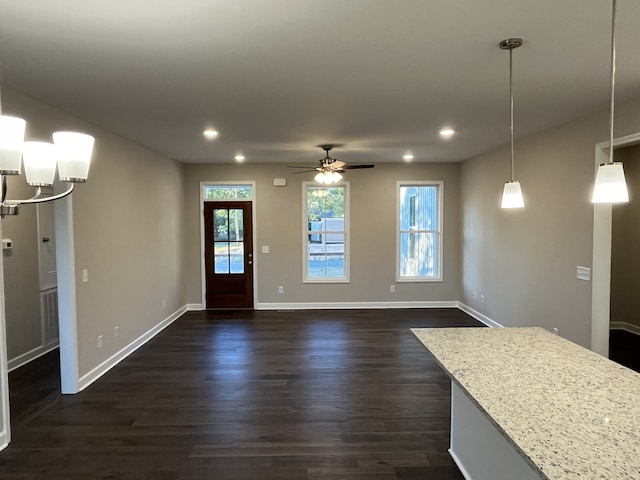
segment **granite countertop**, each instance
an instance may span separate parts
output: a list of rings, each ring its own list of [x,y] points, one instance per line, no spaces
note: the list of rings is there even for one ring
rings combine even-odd
[[[413,333],[431,352],[453,381],[460,386],[532,466],[540,472],[542,477],[552,480],[569,479],[591,480],[640,479],[640,375],[601,356],[541,328],[447,328],[443,329],[412,329]]]

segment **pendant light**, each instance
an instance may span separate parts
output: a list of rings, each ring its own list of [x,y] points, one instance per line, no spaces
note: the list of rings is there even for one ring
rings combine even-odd
[[[601,164],[598,168],[592,199],[592,203],[625,203],[629,201],[627,186],[622,163],[613,161],[614,116],[615,82],[615,65],[616,61],[615,34],[616,10],[616,0],[613,0],[612,7],[611,40],[611,58],[610,81],[610,112],[609,125],[610,129],[609,136],[609,157],[608,162]]]
[[[505,183],[503,193],[501,207],[506,209],[519,208],[525,207],[521,188],[519,181],[514,180],[514,127],[513,129],[514,119],[513,82],[513,61],[512,57],[513,49],[520,47],[523,42],[521,38],[510,38],[500,42],[499,47],[504,50],[509,50],[509,78],[510,100],[510,145],[511,167],[511,180]]]

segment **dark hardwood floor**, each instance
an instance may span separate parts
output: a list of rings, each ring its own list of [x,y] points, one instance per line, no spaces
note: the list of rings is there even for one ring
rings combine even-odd
[[[457,309],[411,310],[260,311],[252,312],[189,312],[80,394],[48,397],[47,387],[34,387],[48,400],[30,408],[24,389],[36,381],[28,373],[16,371],[11,378],[12,402],[24,402],[26,408],[17,411],[9,447],[0,453],[0,477],[4,480],[168,479],[389,480],[464,480],[448,455],[450,402],[450,382],[428,352],[408,330],[413,327],[482,326]]]
[[[609,343],[610,347],[610,359],[619,363],[637,372],[640,372],[640,335],[624,330],[611,330]]]

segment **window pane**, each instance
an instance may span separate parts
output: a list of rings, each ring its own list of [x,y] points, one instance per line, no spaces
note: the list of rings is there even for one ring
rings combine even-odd
[[[243,233],[243,209],[229,209],[229,240],[234,241],[239,241],[244,240]]]
[[[244,273],[244,246],[243,242],[239,241],[240,242],[230,242],[229,246],[230,248],[230,273],[240,274]]]
[[[225,241],[229,239],[228,235],[229,231],[228,209],[214,209],[215,228],[214,233],[214,241]]]
[[[307,269],[308,277],[315,278],[341,278],[345,276],[344,235],[339,235],[340,242],[320,244],[308,243],[308,260]],[[338,235],[334,234],[337,240]]]
[[[307,194],[307,210],[309,221],[317,221],[323,218],[344,218],[344,203],[345,187],[308,187]]]
[[[437,276],[439,271],[438,258],[438,235],[435,233],[420,233],[410,232],[400,234],[400,276],[405,277]]]
[[[251,198],[253,195],[252,185],[209,185],[204,187],[204,197],[207,199],[223,199],[246,198]]]
[[[438,223],[438,188],[435,186],[400,186],[400,230],[436,230],[439,228]]]
[[[219,274],[228,274],[230,270],[229,259],[229,244],[226,242],[214,242],[214,273]]]

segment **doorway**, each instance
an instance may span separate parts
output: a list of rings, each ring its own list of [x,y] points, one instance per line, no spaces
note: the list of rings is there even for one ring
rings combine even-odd
[[[38,242],[40,291],[42,343],[45,347],[53,343],[58,344],[58,306],[57,283],[56,253],[54,207],[51,202],[37,205],[37,234]]]
[[[592,278],[592,307],[591,350],[609,358],[609,340],[611,297],[611,269],[612,235],[612,204],[594,204],[594,211]],[[608,158],[609,141],[597,144],[595,150],[595,170],[601,164],[606,162]],[[614,148],[626,147],[640,143],[640,132],[614,139]]]
[[[253,309],[253,248],[252,201],[216,201],[214,202],[205,202],[204,209],[205,276],[206,288],[206,309],[212,309],[228,308],[233,309]]]

